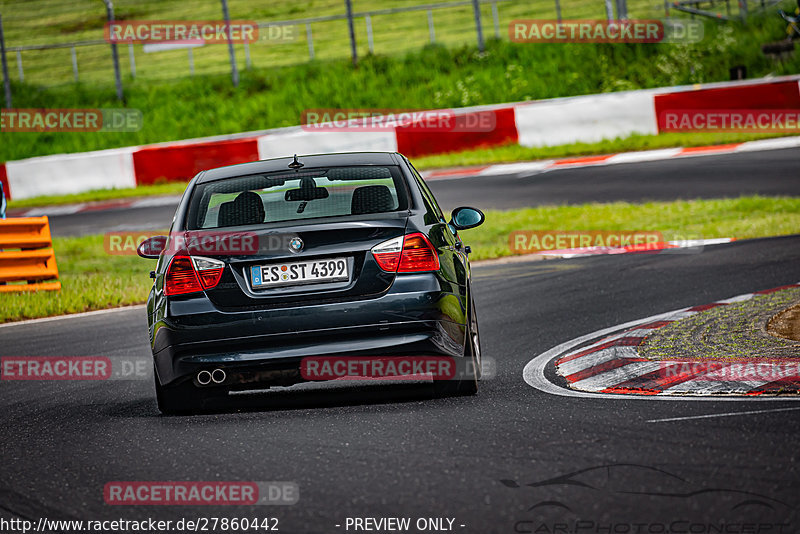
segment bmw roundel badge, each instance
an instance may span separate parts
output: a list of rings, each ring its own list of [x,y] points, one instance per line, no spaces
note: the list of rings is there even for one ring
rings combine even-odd
[[[301,252],[304,246],[304,243],[301,238],[297,237],[295,237],[290,241],[289,246],[289,248],[291,252]]]

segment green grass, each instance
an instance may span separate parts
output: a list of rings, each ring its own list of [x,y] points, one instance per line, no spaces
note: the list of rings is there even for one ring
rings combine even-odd
[[[152,283],[147,273],[155,267],[155,260],[146,260],[136,256],[113,256],[105,253],[102,235],[80,237],[54,238],[53,243],[62,286],[61,291],[46,291],[31,293],[0,293],[0,322],[81,312],[127,305],[144,302]]]
[[[1,5],[7,46],[62,43],[103,39],[103,27],[106,19],[104,5],[98,0],[72,0],[66,4],[47,0],[3,0]],[[229,0],[230,18],[264,22],[344,14],[343,0]],[[425,10],[372,16],[374,52],[378,54],[397,54],[420,48],[430,41]],[[116,20],[219,20],[221,16],[220,0],[115,0]],[[250,56],[255,69],[303,63],[310,59],[305,25],[291,25],[293,39],[288,41],[260,41],[250,45]],[[22,52],[22,61],[27,81],[40,85],[68,84],[73,82],[70,49]],[[555,19],[555,2],[514,1],[497,3],[498,27],[495,31],[490,4],[482,4],[481,10],[485,35],[507,37],[507,27],[512,20],[522,18]],[[134,48],[137,79],[155,80],[174,79],[191,75],[186,50],[145,53],[138,43]],[[471,5],[434,10],[436,42],[450,46],[475,44],[477,34]],[[350,51],[346,20],[312,23],[315,58],[322,60],[348,58]],[[113,72],[109,46],[104,43],[76,48],[79,78],[84,83],[109,83]],[[199,75],[229,73],[227,46],[208,45],[194,50],[195,73]],[[604,4],[595,0],[561,0],[562,15],[568,18],[605,18]],[[353,0],[354,13],[434,3],[430,0]],[[630,17],[653,18],[664,16],[663,3],[651,0],[628,0]],[[357,17],[354,24],[359,56],[369,53],[366,23],[364,17]],[[127,44],[120,47],[121,67],[127,82],[132,78]],[[238,65],[245,66],[244,46],[238,43],[235,47]],[[17,57],[13,52],[9,58],[11,75],[17,80]]]
[[[472,261],[512,255],[508,243],[509,232],[516,230],[660,230],[666,238],[728,237],[749,238],[796,233],[800,223],[800,198],[774,198],[751,196],[734,199],[667,202],[592,204],[573,206],[557,206],[505,211],[487,211],[487,222],[479,228],[462,232],[462,239],[473,248]],[[103,249],[103,236],[54,238],[54,246],[63,288],[60,292],[43,292],[31,294],[0,294],[0,322],[93,310],[144,302],[152,282],[147,274],[155,262],[137,257],[108,255]]]
[[[124,82],[128,107],[142,110],[144,125],[139,132],[33,133],[0,132],[0,162],[50,154],[76,152],[249,131],[300,124],[303,110],[314,108],[403,108],[418,109],[447,108],[694,83],[728,80],[730,65],[746,65],[750,77],[800,72],[800,53],[777,64],[762,54],[759,45],[784,37],[784,22],[772,12],[749,19],[746,26],[707,21],[706,39],[697,44],[595,44],[517,44],[491,39],[485,53],[478,53],[474,46],[429,46],[402,54],[364,56],[357,69],[346,59],[317,60],[286,67],[262,66],[243,72],[240,86],[234,90],[228,75],[187,76],[170,83],[142,79]],[[119,108],[110,78],[107,82],[73,84],[47,89],[35,84],[13,82],[16,108]]]
[[[717,360],[797,357],[800,353],[800,345],[794,341],[775,337],[769,334],[766,327],[770,318],[785,309],[800,302],[800,289],[792,288],[765,295],[757,295],[746,301],[718,307],[671,323],[652,332],[638,348],[639,354],[643,357],[655,360],[678,358],[682,359]]]

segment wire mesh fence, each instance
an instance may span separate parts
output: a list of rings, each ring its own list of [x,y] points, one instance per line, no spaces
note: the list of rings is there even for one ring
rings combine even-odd
[[[696,16],[707,17],[725,21],[736,20],[746,21],[748,15],[752,12],[762,11],[779,4],[782,0],[679,0],[668,3],[666,7],[676,12],[686,13],[692,16]]]
[[[0,0],[9,74],[12,79],[42,86],[52,86],[72,83],[111,84],[115,82],[110,44],[103,38],[107,15],[103,0]],[[351,52],[344,0],[287,1],[265,0],[227,0],[231,19],[255,21],[260,25],[259,39],[252,43],[234,43],[234,55],[239,68],[265,68],[349,57]],[[477,43],[477,23],[472,0],[427,3],[423,0],[352,0],[357,54],[401,54],[434,43],[455,46]],[[508,26],[514,19],[604,19],[621,15],[630,18],[661,18],[677,14],[678,2],[662,0],[602,0],[480,0],[479,7],[481,29],[485,38],[508,39]],[[170,80],[206,74],[219,74],[232,71],[227,46],[221,44],[199,44],[177,47],[122,43],[117,46],[123,80]],[[116,0],[113,4],[116,20],[222,20],[221,0]],[[747,0],[696,0],[699,9],[713,14],[715,8],[727,16],[734,17],[747,10]],[[756,5],[763,0],[748,0]]]

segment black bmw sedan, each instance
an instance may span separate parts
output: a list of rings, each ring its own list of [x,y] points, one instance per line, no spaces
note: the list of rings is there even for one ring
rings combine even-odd
[[[169,235],[151,238],[139,245],[140,256],[158,259],[147,307],[158,407],[164,413],[192,412],[233,391],[291,385],[312,380],[330,380],[354,376],[367,377],[431,376],[438,395],[470,395],[477,392],[481,366],[478,322],[472,293],[468,246],[463,244],[457,231],[478,226],[485,218],[479,210],[465,207],[454,209],[448,222],[427,185],[405,156],[397,153],[348,153],[279,158],[202,171],[189,183],[176,212]]]

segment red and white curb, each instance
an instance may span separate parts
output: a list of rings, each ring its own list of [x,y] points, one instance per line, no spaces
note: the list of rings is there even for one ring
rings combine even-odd
[[[673,148],[592,156],[500,164],[469,168],[436,170],[423,173],[424,179],[454,179],[478,176],[484,176],[541,173],[560,169],[656,161],[679,158],[694,157],[791,148],[800,147],[800,136],[759,140],[733,144],[680,148]]]
[[[299,125],[274,129],[80,153],[50,155],[0,163],[0,180],[8,197],[16,200],[47,195],[69,194],[100,189],[125,188],[167,181],[186,181],[204,169],[293,154],[364,151],[398,151],[410,157],[448,153],[513,144],[528,147],[591,143],[635,135],[653,135],[672,130],[666,120],[666,112],[678,110],[743,110],[768,109],[778,102],[787,109],[797,109],[800,104],[800,75],[786,76],[685,86],[656,88],[479,106],[440,111],[456,114],[474,124],[492,124],[481,131],[455,131],[448,125],[420,129],[410,123],[369,131],[331,131],[310,129]],[[546,162],[554,167],[586,164],[586,158]],[[594,158],[602,165],[626,158],[613,155]],[[637,154],[631,162],[648,156]]]
[[[800,147],[800,136],[784,138],[768,139],[735,144],[700,147],[662,149],[647,151],[622,153],[607,155],[500,164],[479,167],[446,169],[423,172],[423,177],[427,180],[439,180],[468,178],[478,176],[488,176],[539,173],[559,169],[664,160],[667,159],[759,151]],[[35,208],[27,210],[9,209],[7,215],[17,217],[68,215],[81,212],[177,205],[181,196],[165,196],[130,200],[120,200]]]
[[[595,398],[681,400],[689,398],[700,400],[800,400],[800,395],[773,395],[777,393],[800,393],[800,359],[738,360],[701,360],[679,359],[652,360],[640,357],[636,349],[652,331],[676,321],[716,307],[748,300],[756,296],[800,286],[799,283],[741,295],[709,304],[680,309],[608,328],[568,341],[534,358],[524,368],[523,377],[529,385],[544,392],[564,396]],[[552,363],[556,371],[568,383],[568,388],[559,386],[545,376],[545,369]]]

